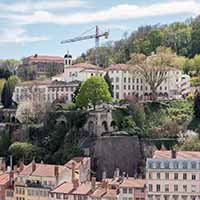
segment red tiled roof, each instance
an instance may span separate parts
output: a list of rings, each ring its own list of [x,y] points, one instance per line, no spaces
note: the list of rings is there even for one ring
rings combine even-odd
[[[9,173],[3,173],[5,174],[1,174],[0,177],[0,184],[1,186],[4,185],[8,184],[9,180]]]
[[[25,86],[40,85],[48,85],[52,83],[52,81],[50,80],[35,80],[31,81],[26,81],[18,83],[17,86]]]
[[[72,167],[72,163],[76,164],[75,165],[75,169],[79,169],[81,166],[83,164],[89,160],[89,158],[87,157],[75,157],[73,158],[68,162],[65,164],[65,166],[71,169]]]
[[[144,188],[145,184],[145,179],[135,179],[131,177],[127,178],[126,177],[120,185],[120,187],[125,187],[140,188]]]
[[[97,189],[91,194],[91,198],[92,197],[96,198],[101,197],[106,193],[106,189],[101,187]]]
[[[72,65],[73,68],[79,68],[90,69],[99,70],[103,70],[103,68],[95,65],[93,65],[89,63],[80,63]]]
[[[63,57],[55,56],[38,55],[36,56],[33,55],[33,56],[26,57],[31,61],[40,62],[57,62],[62,63],[64,62],[64,58]]]
[[[84,183],[86,184],[81,184],[77,189],[72,192],[72,194],[83,195],[87,195],[91,190],[91,183]]]
[[[194,151],[177,151],[176,154],[176,158],[179,159],[200,159],[200,152]],[[155,151],[153,157],[155,159],[171,159],[171,151]]]
[[[34,172],[32,172],[32,163],[28,164],[30,165],[25,166],[23,170],[20,174],[21,175],[30,175],[34,176],[51,177],[55,177],[55,166],[58,166],[59,170],[59,173],[65,169],[67,168],[65,166],[57,165],[41,164],[36,164],[36,168]]]
[[[112,64],[111,66],[106,69],[109,70],[128,70],[128,66],[129,67],[127,64]]]
[[[113,198],[117,197],[117,190],[115,189],[108,189],[107,191],[103,196],[103,197],[108,198]]]
[[[63,183],[55,188],[55,189],[52,190],[51,193],[59,193],[68,194],[72,192],[73,190],[73,184],[68,182],[65,182]]]

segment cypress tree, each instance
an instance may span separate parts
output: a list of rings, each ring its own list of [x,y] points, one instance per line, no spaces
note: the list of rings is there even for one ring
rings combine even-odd
[[[1,99],[2,105],[3,103],[4,108],[10,108],[12,104],[12,93],[8,83],[6,82],[4,85],[2,92]]]
[[[109,76],[108,72],[107,72],[104,77],[105,80],[108,86],[109,91],[111,95],[112,98],[114,95],[113,89],[112,82]]]
[[[194,114],[195,118],[196,118],[200,119],[200,92],[199,91],[197,92],[196,93],[194,101]]]

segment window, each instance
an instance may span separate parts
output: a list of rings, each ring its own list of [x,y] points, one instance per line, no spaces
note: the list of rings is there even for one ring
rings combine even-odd
[[[165,169],[169,169],[169,162],[164,162],[164,167]]]
[[[149,179],[152,179],[152,174],[153,173],[149,172]]]
[[[149,192],[152,192],[153,190],[153,185],[151,184],[149,184]]]
[[[119,82],[119,77],[116,77],[116,82]]]
[[[140,89],[141,90],[143,90],[143,86],[141,84]]]
[[[178,169],[178,162],[175,162],[173,163],[174,169]]]
[[[160,192],[160,185],[158,183],[156,186],[156,191],[159,192]]]
[[[126,85],[124,85],[124,90],[126,90]]]
[[[129,77],[128,80],[129,84],[131,81],[131,79]]]
[[[133,84],[132,89],[135,90],[135,86]]]
[[[68,195],[66,194],[64,194],[64,199],[67,200],[68,199]]]
[[[128,189],[129,193],[130,194],[134,193],[133,192],[132,188],[130,188]]]
[[[184,168],[182,169],[187,169],[188,165],[187,166],[187,162],[183,162],[182,167]]]
[[[165,179],[168,180],[169,178],[169,173],[165,173]]]
[[[191,168],[194,169],[196,169],[197,165],[196,166],[196,162],[192,162],[191,164]]]
[[[174,185],[174,192],[178,192],[178,185],[176,185],[178,184]]]
[[[157,173],[157,179],[160,179],[160,173]]]
[[[139,86],[137,84],[136,90],[138,91],[139,90]]]
[[[137,77],[136,82],[139,83],[139,79]]]
[[[148,166],[151,170],[153,167],[153,162],[148,162]]]
[[[118,90],[119,89],[119,85],[116,85],[116,90]]]
[[[196,185],[192,185],[191,188],[192,192],[196,192]]]
[[[183,189],[186,193],[187,191],[187,185],[183,185]]]
[[[187,174],[185,172],[183,175],[183,180],[187,180]]]
[[[119,92],[116,92],[116,98],[119,99]]]
[[[131,88],[130,84],[129,86],[128,84],[128,90],[132,89]]]
[[[167,183],[165,186],[165,192],[169,192],[169,185]]]
[[[126,83],[126,77],[124,77],[124,83]]]
[[[127,188],[123,188],[123,193],[126,194],[127,194]]]
[[[57,193],[56,196],[57,199],[61,199],[61,194]]]
[[[196,180],[196,175],[194,174],[192,174],[192,180]]]
[[[174,179],[177,180],[178,180],[178,173],[174,173]]]
[[[161,163],[160,162],[156,162],[156,168],[160,169],[161,167]]]

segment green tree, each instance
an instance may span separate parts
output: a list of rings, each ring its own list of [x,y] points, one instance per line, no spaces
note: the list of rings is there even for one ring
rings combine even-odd
[[[156,50],[157,48],[158,47],[162,45],[163,38],[163,34],[161,30],[159,29],[152,29],[149,33],[147,37],[147,38],[150,42],[150,48],[152,52]]]
[[[104,77],[105,80],[108,86],[109,91],[112,97],[114,96],[113,88],[111,79],[110,78],[108,72],[107,72]]]
[[[10,108],[12,104],[12,93],[9,85],[7,81],[4,85],[2,92],[1,99],[2,105],[3,103],[4,108]]]
[[[41,148],[38,147],[29,143],[23,142],[15,142],[9,147],[9,151],[13,156],[15,160],[15,161],[19,161],[19,160],[23,159],[25,163],[29,163],[30,162],[35,158],[39,160],[41,160],[42,156],[42,152]]]
[[[0,79],[0,96],[1,96],[4,85],[6,81],[5,79]]]
[[[194,103],[194,107],[193,112],[194,110],[194,116],[199,119],[200,117],[200,92],[198,91],[195,96]]]
[[[79,93],[76,98],[76,103],[78,107],[88,107],[89,105],[93,105],[94,110],[97,104],[98,105],[104,102],[109,102],[113,99],[112,98],[109,92],[108,86],[106,82],[103,77],[97,76],[93,76],[85,81],[81,86]]]
[[[9,77],[7,83],[8,81],[8,84],[10,88],[12,94],[13,94],[15,87],[20,81],[19,77],[15,75],[13,75]]]
[[[196,73],[196,75],[199,75],[200,71],[200,55],[194,55],[196,56],[192,59],[193,61],[193,69]]]

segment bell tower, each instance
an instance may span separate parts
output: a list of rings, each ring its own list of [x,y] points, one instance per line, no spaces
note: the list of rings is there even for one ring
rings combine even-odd
[[[68,51],[66,55],[65,53],[64,60],[64,68],[66,68],[72,65],[72,55],[68,54],[70,53]]]

